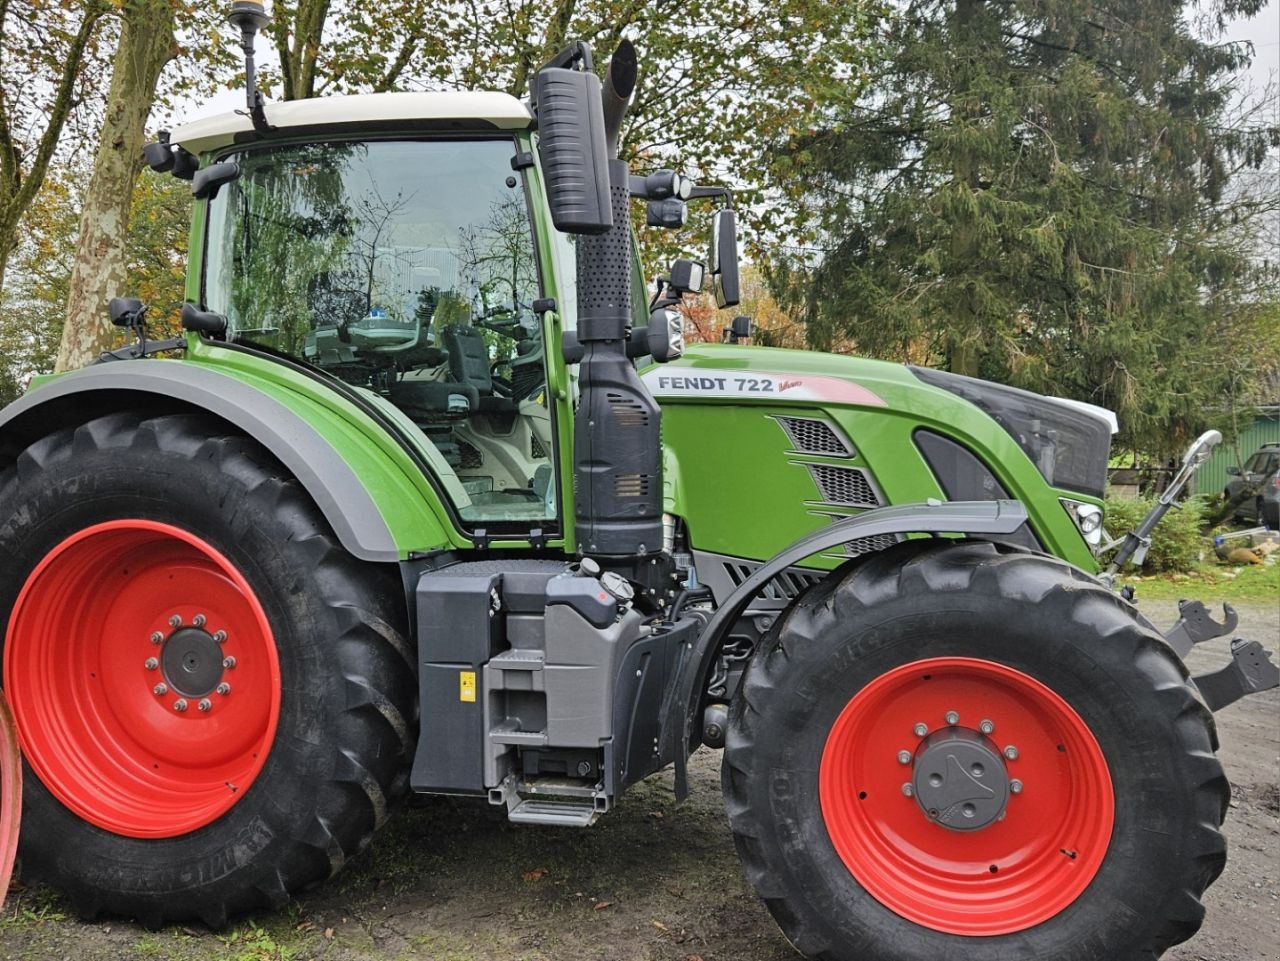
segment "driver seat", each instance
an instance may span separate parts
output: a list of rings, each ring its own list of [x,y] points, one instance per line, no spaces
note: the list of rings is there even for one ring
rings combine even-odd
[[[489,358],[488,348],[479,330],[469,326],[452,325],[444,328],[440,335],[449,356],[449,371],[453,380],[475,390],[478,397],[478,412],[484,414],[514,414],[516,406],[512,399],[495,393]]]

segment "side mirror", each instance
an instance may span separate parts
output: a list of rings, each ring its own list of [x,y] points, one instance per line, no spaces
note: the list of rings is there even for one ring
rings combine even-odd
[[[238,178],[241,173],[240,165],[234,162],[220,162],[194,172],[192,183],[192,193],[195,198],[200,199],[216,197],[221,186]]]
[[[613,227],[606,138],[600,81],[592,72],[564,67],[544,67],[535,76],[530,87],[538,124],[538,147],[552,219],[557,231],[576,234],[603,234]]]
[[[723,330],[722,341],[728,343],[735,343],[752,336],[752,323],[750,317],[746,315],[736,315],[730,325]]]
[[[109,300],[108,307],[109,318],[114,326],[129,328],[140,326],[143,322],[148,307],[138,298],[114,297]]]
[[[740,300],[738,247],[735,212],[731,209],[720,209],[713,214],[709,264],[709,271],[713,278],[718,308],[724,308],[737,305]]]
[[[1226,474],[1233,476],[1241,476],[1241,470],[1239,466],[1231,465],[1226,468]]]
[[[656,363],[665,363],[680,357],[684,351],[684,317],[679,311],[668,308],[660,308],[652,312],[648,327],[648,352]]]

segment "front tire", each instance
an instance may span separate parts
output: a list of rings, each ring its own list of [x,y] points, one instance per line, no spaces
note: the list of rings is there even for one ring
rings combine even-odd
[[[746,872],[791,942],[804,954],[830,961],[907,961],[954,956],[976,961],[1034,957],[1042,961],[1148,961],[1196,932],[1204,913],[1198,897],[1223,869],[1226,847],[1219,830],[1230,791],[1217,760],[1213,720],[1171,650],[1127,605],[1092,579],[1060,561],[989,544],[915,541],[837,571],[792,607],[757,652],[730,712],[723,780],[730,820]]]
[[[268,453],[214,421],[188,414],[149,418],[121,412],[34,442],[0,478],[0,618],[4,639],[4,677],[27,763],[21,848],[25,873],[64,889],[84,917],[104,912],[137,917],[147,925],[197,918],[217,928],[235,913],[285,903],[291,894],[328,877],[366,844],[405,785],[415,720],[413,662],[403,634],[404,604],[394,572],[359,563],[342,550],[316,506]]]

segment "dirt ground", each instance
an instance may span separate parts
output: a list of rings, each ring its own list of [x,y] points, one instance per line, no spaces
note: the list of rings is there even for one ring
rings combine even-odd
[[[142,959],[258,961],[568,961],[785,961],[796,957],[742,877],[719,800],[719,753],[699,752],[693,766],[693,797],[676,807],[670,775],[654,778],[627,793],[618,809],[587,831],[512,827],[484,806],[435,799],[402,810],[366,853],[332,881],[278,912],[258,915],[220,933],[182,926],[151,932],[119,919],[87,924],[71,919],[58,895],[39,886],[16,887],[0,915],[0,958],[39,961],[108,961]],[[1197,938],[1168,952],[1168,961],[1263,961],[1280,956],[1280,690],[1240,702],[1218,715],[1223,761],[1234,788],[1226,829],[1231,848],[1227,870],[1207,896],[1208,919]],[[1280,604],[1241,606],[1241,633],[1280,649]],[[1226,642],[1219,640],[1194,652],[1192,670],[1210,670],[1225,658]],[[1141,606],[1162,627],[1175,620],[1175,605],[1156,602]]]

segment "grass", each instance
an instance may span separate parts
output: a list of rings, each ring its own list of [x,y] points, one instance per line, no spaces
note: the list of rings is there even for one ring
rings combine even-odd
[[[1135,587],[1138,599],[1174,600],[1185,598],[1199,599],[1210,605],[1217,601],[1260,602],[1280,603],[1280,562],[1262,566],[1235,567],[1213,563],[1206,563],[1186,574],[1165,574],[1122,577],[1121,583]]]

